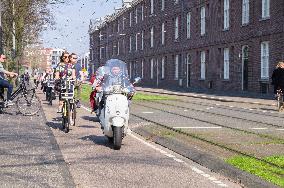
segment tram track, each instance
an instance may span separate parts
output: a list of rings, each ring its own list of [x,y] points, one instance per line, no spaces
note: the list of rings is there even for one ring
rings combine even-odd
[[[221,127],[229,129],[235,131],[242,132],[248,134],[255,135],[259,137],[268,139],[279,142],[282,144],[284,144],[284,139],[283,139],[269,135],[265,134],[263,134],[251,131],[243,129],[241,129],[225,125],[218,123],[212,122],[205,120],[199,119],[201,118],[193,117],[189,116],[180,114],[173,112],[162,109],[149,106],[139,103],[139,106],[143,106],[143,107],[151,109],[156,110],[167,113],[172,115],[181,117],[189,119],[198,121],[204,123],[210,124],[212,125]]]
[[[136,114],[132,113],[130,114],[135,117],[158,126],[170,131],[172,131],[185,136],[207,143],[207,144],[215,146],[233,153],[247,157],[252,158],[259,161],[263,162],[267,164],[281,169],[284,170],[284,166],[282,166],[278,165],[266,160],[255,156],[246,152],[235,149],[224,144],[220,143],[214,141],[200,136],[196,134],[183,131],[180,129],[176,129],[174,128],[158,122],[151,120]],[[257,133],[252,133],[255,134]]]
[[[238,107],[231,108],[225,105],[208,103],[200,102],[196,102],[192,101],[188,102],[188,101],[180,99],[178,99],[174,101],[179,101],[184,103],[193,104],[209,107],[207,106],[215,106],[215,108],[223,109],[227,109],[238,112],[245,112],[251,114],[263,115],[263,112],[261,111],[273,112],[270,110],[260,110],[250,111],[250,110]],[[201,99],[217,101],[222,102],[231,102],[243,104],[247,102],[242,101],[224,100],[217,100],[215,97],[214,99],[209,97],[210,98],[204,98],[200,96],[189,95],[170,93],[166,93],[155,91],[151,91],[137,90],[139,91],[147,93],[159,94],[164,95],[176,96],[183,97],[192,98],[197,99],[195,98]],[[283,116],[271,114],[266,114],[266,116],[271,117],[275,117],[284,119],[284,114]],[[256,102],[251,102],[250,104],[266,106],[264,104],[254,103]],[[276,107],[275,108],[276,110]],[[259,113],[260,112],[262,113]]]
[[[146,101],[149,102],[164,105],[165,105],[182,109],[190,110],[192,111],[205,113],[213,115],[218,116],[229,118],[231,118],[248,122],[253,123],[262,124],[262,125],[274,127],[279,128],[284,128],[284,126],[279,125],[271,123],[267,123],[260,121],[248,119],[234,116],[231,116],[214,112],[210,111],[196,109],[178,105],[166,103],[165,102],[151,101]],[[230,108],[226,108],[226,110],[230,110]],[[260,113],[259,115],[261,115]]]

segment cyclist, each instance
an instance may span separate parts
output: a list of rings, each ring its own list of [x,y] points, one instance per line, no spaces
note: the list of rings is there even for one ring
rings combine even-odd
[[[8,89],[7,94],[7,98],[6,105],[13,105],[13,102],[11,100],[11,96],[13,89],[13,85],[9,83],[6,79],[5,75],[10,76],[8,77],[13,77],[18,75],[17,73],[6,71],[8,70],[5,70],[2,63],[4,63],[6,59],[6,56],[4,54],[0,54],[0,87],[2,88],[6,88]]]
[[[274,94],[276,94],[278,89],[281,89],[282,92],[284,92],[284,62],[280,61],[277,65],[275,70],[273,71],[272,78],[272,83],[274,86]]]
[[[69,53],[65,51],[66,52],[63,52],[60,59],[60,63],[58,64],[56,68],[55,79],[58,80],[59,80],[59,84],[60,83],[62,79],[69,78],[75,79],[76,78],[75,69],[73,65],[69,62]],[[62,111],[63,101],[61,97],[61,92],[59,95],[59,100],[58,113],[62,113]],[[58,85],[58,81],[57,82]]]
[[[80,108],[81,107],[81,103],[80,103],[82,87],[82,82],[84,77],[83,76],[81,64],[78,62],[77,61],[77,55],[74,53],[72,53],[69,57],[69,61],[74,65],[76,76],[75,88],[77,91],[77,108]]]

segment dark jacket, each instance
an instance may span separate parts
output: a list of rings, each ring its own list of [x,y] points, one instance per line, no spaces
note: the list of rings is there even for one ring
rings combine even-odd
[[[274,70],[271,79],[272,77],[272,84],[275,86],[279,87],[284,88],[284,69],[282,68],[278,68]]]

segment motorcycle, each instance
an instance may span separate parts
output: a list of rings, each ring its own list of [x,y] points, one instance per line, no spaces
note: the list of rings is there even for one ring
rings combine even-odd
[[[113,145],[114,150],[120,150],[123,138],[126,136],[128,128],[129,114],[129,101],[134,94],[134,88],[132,84],[128,81],[127,67],[125,63],[121,61],[116,59],[108,60],[104,67],[105,71],[101,85],[101,91],[97,93],[96,99],[98,107],[96,111],[96,114],[100,121],[101,127],[103,133]],[[140,78],[136,78],[134,83],[140,82]]]

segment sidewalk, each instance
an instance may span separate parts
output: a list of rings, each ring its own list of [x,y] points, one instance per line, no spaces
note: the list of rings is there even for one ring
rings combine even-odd
[[[207,91],[197,91],[181,89],[168,89],[156,88],[140,87],[136,87],[136,90],[139,91],[150,92],[161,93],[170,95],[187,96],[195,98],[203,98],[203,99],[219,101],[224,102],[235,102],[239,103],[256,104],[263,105],[274,106],[276,105],[274,99],[273,101],[273,97],[268,94],[262,94],[246,92],[233,92],[235,93],[229,92]]]
[[[46,124],[46,120],[42,111],[42,109],[36,116],[24,116],[18,113],[16,105],[15,105],[7,109],[5,109],[3,114],[0,114],[0,129],[1,133],[0,138],[0,149],[1,153],[0,158],[0,183],[1,187],[74,187],[74,184],[66,164],[59,149],[58,145],[50,129]]]

